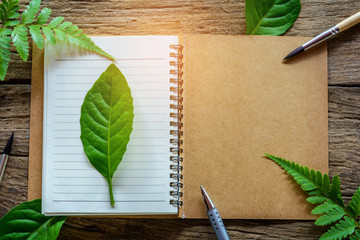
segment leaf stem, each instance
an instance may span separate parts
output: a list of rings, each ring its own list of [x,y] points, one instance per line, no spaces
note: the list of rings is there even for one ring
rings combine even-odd
[[[112,179],[110,178],[107,179],[108,182],[109,190],[111,205],[113,208],[115,205],[115,203],[113,195],[112,184]]]

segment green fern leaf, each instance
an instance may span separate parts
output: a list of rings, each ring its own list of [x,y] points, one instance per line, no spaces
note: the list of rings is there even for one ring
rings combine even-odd
[[[306,192],[319,189],[319,186],[318,186],[314,183],[312,179],[316,180],[315,179],[315,171],[311,169],[310,174],[308,169],[289,161],[271,155],[265,154],[268,158],[274,161],[279,165],[286,170],[288,174],[292,176],[295,180],[301,187]],[[299,170],[302,169],[301,171]]]
[[[19,24],[19,21],[17,20],[7,20],[3,25],[3,27],[15,26]]]
[[[63,31],[64,30],[72,25],[72,23],[70,22],[64,22],[62,23],[56,28]]]
[[[43,26],[42,29],[45,36],[50,42],[54,44],[56,43],[55,36],[51,28],[47,26]]]
[[[40,26],[36,25],[33,25],[29,26],[29,31],[34,42],[37,46],[39,49],[43,49],[43,45],[44,45],[43,41],[43,37],[40,28]]]
[[[351,216],[355,219],[357,219],[360,215],[360,187],[359,187],[354,194],[347,207],[347,209]]]
[[[268,158],[274,161],[279,165],[286,170],[289,175],[291,175],[300,186],[305,191],[310,195],[314,196],[318,195],[322,195],[326,196],[341,207],[345,207],[342,197],[340,187],[340,178],[336,175],[334,176],[331,185],[328,175],[325,174],[323,177],[319,171],[315,172],[312,168],[310,171],[307,168],[286,160],[271,155],[265,154]]]
[[[330,188],[329,193],[330,198],[332,199],[341,206],[344,207],[345,207],[342,197],[340,187],[340,177],[339,179],[338,175],[335,175],[332,180]]]
[[[349,236],[349,239],[352,240],[360,240],[360,230],[358,229],[355,230],[355,235]]]
[[[12,35],[11,33],[13,44],[14,42],[15,47],[21,58],[26,62],[29,54],[29,46],[27,34],[27,27],[22,25],[20,25],[16,27],[13,30]]]
[[[82,33],[82,30],[79,29],[78,26],[74,25],[70,22],[63,22],[64,18],[56,18],[50,22],[47,26],[47,28],[49,28],[53,30],[54,31],[57,38],[63,41],[66,41],[77,46],[93,52],[95,52],[110,59],[114,59],[114,57],[113,57],[104,51],[93,42],[87,35]],[[43,29],[44,33],[49,40],[48,36],[51,32],[43,27]]]
[[[321,216],[315,221],[315,225],[321,226],[328,225],[337,221],[341,219],[346,213],[342,208],[335,208],[329,211],[325,214]]]
[[[56,28],[53,29],[55,33],[57,38],[61,41],[67,41],[67,35],[62,31]]]
[[[17,19],[20,15],[20,14],[16,12],[20,9],[19,2],[18,0],[8,0],[8,4],[7,9],[8,10],[7,17],[9,19]]]
[[[64,19],[63,17],[57,17],[53,19],[48,25],[48,27],[53,28],[57,27]]]
[[[10,57],[11,51],[10,53],[11,42],[11,38],[8,36],[11,34],[11,30],[5,28],[1,28],[3,29],[0,29],[0,80],[4,80],[8,68]]]
[[[332,201],[330,200],[328,200],[314,208],[311,212],[313,214],[323,214],[328,212],[334,209],[341,210],[341,207]]]
[[[36,24],[43,25],[41,24],[46,24],[49,18],[51,13],[51,9],[47,8],[43,8],[37,18],[36,23]]]
[[[17,12],[9,12],[8,15],[8,19],[16,19],[20,17],[20,14]],[[17,10],[21,7],[17,6],[19,7],[15,8]]]
[[[8,20],[13,20],[19,17],[20,16],[19,13],[15,12],[20,8],[18,0],[10,0],[8,1],[2,0],[2,2],[0,5],[0,20],[2,21],[3,25],[3,27],[8,26],[13,26],[14,21],[13,21],[10,23],[8,23]]]
[[[322,185],[321,189],[325,192],[329,192],[330,186],[330,180],[328,175],[326,174],[324,174],[323,177],[322,181]]]
[[[24,24],[29,24],[35,21],[36,14],[38,13],[40,8],[41,0],[31,0],[28,5],[26,10],[24,11],[22,15],[22,19],[21,23]]]
[[[356,224],[353,219],[350,218],[346,216],[345,215],[344,220],[340,220],[337,224],[329,229],[326,233],[321,236],[320,240],[340,240],[354,233],[355,227],[356,229]]]
[[[327,200],[330,200],[326,197],[321,195],[314,195],[316,196],[311,196],[306,199],[309,203],[314,204],[318,204],[322,203]]]
[[[7,16],[7,12],[8,12],[7,8],[5,4],[0,4],[0,18],[3,24],[6,22]]]

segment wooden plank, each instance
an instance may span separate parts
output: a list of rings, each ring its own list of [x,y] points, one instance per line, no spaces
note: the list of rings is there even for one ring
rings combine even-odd
[[[59,239],[139,239],[146,239],[150,240],[167,239],[206,239],[215,240],[216,238],[212,228],[209,224],[209,220],[172,220],[150,219],[114,219],[111,221],[105,219],[75,218],[69,218],[64,225],[59,237]],[[318,239],[325,232],[325,228],[314,226],[313,222],[305,221],[255,221],[233,220],[224,220],[230,239],[314,239]]]
[[[6,214],[10,209],[23,202],[27,200],[27,181],[28,157],[9,156],[7,165],[0,187],[0,217]]]
[[[30,85],[12,85],[0,85],[0,127],[1,125],[0,133],[0,146],[5,146],[6,142],[7,142],[10,135],[14,130],[14,139],[13,146],[11,151],[11,155],[22,156],[28,156],[29,133],[30,115]]]

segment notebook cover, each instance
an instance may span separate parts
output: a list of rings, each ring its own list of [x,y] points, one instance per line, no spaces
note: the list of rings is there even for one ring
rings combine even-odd
[[[298,37],[245,36],[187,35],[185,39],[184,148],[184,205],[183,209],[185,218],[205,218],[204,205],[199,186],[204,186],[223,218],[258,219],[315,219],[310,213],[312,206],[306,202],[306,196],[294,180],[272,161],[264,157],[266,153],[288,159],[326,173],[328,168],[327,50],[324,44],[286,63],[281,62],[286,54],[309,39]]]

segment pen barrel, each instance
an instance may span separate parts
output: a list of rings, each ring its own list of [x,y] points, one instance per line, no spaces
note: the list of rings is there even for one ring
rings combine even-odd
[[[344,20],[338,24],[337,25],[339,28],[341,32],[359,23],[360,23],[360,12],[357,13],[348,18]]]
[[[338,34],[340,31],[338,27],[339,26],[335,26],[329,29],[312,39],[306,43],[301,46],[305,49],[303,50],[307,50],[310,48],[315,46],[328,39],[334,35]]]
[[[8,158],[8,155],[4,154],[2,154],[0,160],[0,185],[4,174],[4,172],[7,162]]]
[[[206,212],[208,216],[212,226],[218,239],[219,240],[228,240],[230,239],[228,235],[225,227],[219,214],[217,209],[215,208]]]

